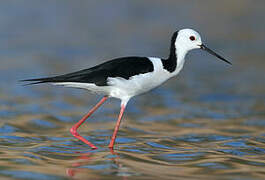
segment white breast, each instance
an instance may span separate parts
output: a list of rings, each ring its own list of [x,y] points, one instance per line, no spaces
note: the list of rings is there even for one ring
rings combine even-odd
[[[149,73],[141,74],[133,76],[128,80],[121,78],[108,78],[108,84],[112,87],[111,89],[110,96],[118,98],[124,97],[128,97],[129,98],[146,92],[160,85],[173,76],[167,71],[163,69],[163,65],[160,58],[149,57],[151,58],[149,58],[152,62],[154,67],[154,71]]]

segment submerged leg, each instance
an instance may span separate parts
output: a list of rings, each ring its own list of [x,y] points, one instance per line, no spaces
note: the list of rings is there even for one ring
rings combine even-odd
[[[97,149],[97,147],[78,134],[77,129],[83,124],[85,120],[99,108],[108,98],[108,96],[104,96],[88,113],[77,123],[70,129],[71,134],[78,139],[90,146],[91,148],[96,149]]]
[[[126,106],[126,104],[122,104],[121,107],[120,113],[117,121],[116,124],[113,134],[111,138],[111,143],[110,141],[109,148],[110,148],[112,149],[114,145],[118,130],[119,130],[119,128],[123,114]]]

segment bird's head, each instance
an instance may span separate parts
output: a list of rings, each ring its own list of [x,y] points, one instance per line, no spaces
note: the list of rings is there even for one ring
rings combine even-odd
[[[175,47],[178,51],[178,49],[182,49],[185,53],[191,50],[196,49],[200,49],[204,50],[222,60],[226,62],[227,63],[231,64],[230,62],[207,47],[202,43],[201,37],[199,33],[192,29],[183,29],[175,33],[177,33],[177,34],[175,42]]]

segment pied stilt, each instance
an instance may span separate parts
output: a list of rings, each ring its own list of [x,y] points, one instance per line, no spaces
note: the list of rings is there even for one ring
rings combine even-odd
[[[227,63],[232,64],[231,63],[204,45],[201,40],[200,34],[191,29],[182,29],[182,30],[174,32],[171,39],[170,52],[169,57],[165,59],[153,57],[123,57],[114,59],[93,67],[75,72],[62,75],[44,78],[22,80],[25,81],[33,81],[31,84],[50,83],[56,85],[62,85],[68,87],[81,88],[104,95],[104,96],[81,120],[72,127],[70,131],[72,135],[85,143],[95,150],[97,147],[78,134],[77,130],[88,117],[94,112],[110,97],[121,99],[121,107],[117,122],[108,148],[113,148],[117,134],[125,108],[130,99],[135,96],[146,92],[157,87],[169,79],[177,75],[183,67],[185,60],[185,56],[188,51],[195,49],[201,49],[206,51],[224,61]]]

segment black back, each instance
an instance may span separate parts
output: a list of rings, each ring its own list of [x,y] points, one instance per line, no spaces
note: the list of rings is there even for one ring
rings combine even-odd
[[[177,63],[176,49],[175,44],[176,39],[178,35],[178,31],[177,31],[173,33],[171,40],[170,49],[170,53],[168,59],[162,59],[163,66],[167,71],[172,72],[176,69]]]
[[[36,82],[30,83],[33,84],[44,83],[53,82],[51,83],[60,82],[70,82],[89,83],[93,83],[99,86],[106,86],[107,84],[107,78],[110,77],[120,77],[125,79],[129,79],[131,77],[135,75],[142,74],[154,71],[154,68],[152,63],[148,58],[144,57],[122,57],[124,58],[119,58],[111,60],[102,64],[95,66],[91,68],[63,75],[45,78],[33,79],[28,79],[23,81],[38,81]]]

